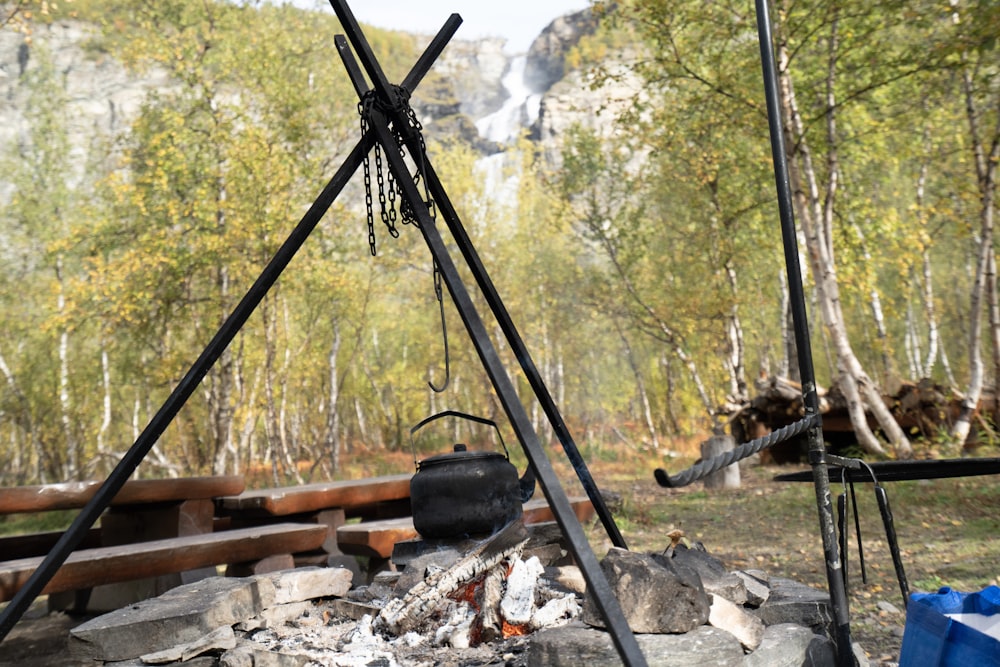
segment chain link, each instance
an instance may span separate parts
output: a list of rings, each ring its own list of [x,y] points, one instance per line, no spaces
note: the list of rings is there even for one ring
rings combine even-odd
[[[362,159],[366,213],[369,248],[372,256],[376,256],[377,250],[374,228],[373,202],[371,185],[370,156],[367,152]],[[358,102],[358,109],[360,117],[360,127],[363,136],[369,131],[369,109],[374,98],[373,95],[366,95]]]
[[[419,220],[409,201],[404,195],[402,186],[396,181],[391,169],[384,168],[381,147],[377,142],[374,147],[374,163],[376,193],[373,197],[370,156],[366,154],[363,160],[364,185],[369,247],[372,255],[376,255],[376,241],[374,229],[374,200],[377,195],[379,207],[379,217],[393,238],[400,236],[396,223],[399,219],[404,224],[419,226]],[[431,220],[436,219],[436,206],[429,193],[426,181],[421,175],[424,170],[424,159],[426,147],[422,133],[423,128],[409,102],[409,94],[403,87],[395,87],[401,111],[407,122],[402,128],[393,125],[391,129],[399,146],[400,155],[405,158],[404,146],[410,138],[415,138],[419,145],[419,155],[415,156],[419,164],[412,177],[414,184],[418,187],[423,186],[425,201]],[[358,104],[361,130],[363,134],[369,131],[371,114],[379,102],[373,91],[367,91]],[[400,195],[397,214],[397,194]]]

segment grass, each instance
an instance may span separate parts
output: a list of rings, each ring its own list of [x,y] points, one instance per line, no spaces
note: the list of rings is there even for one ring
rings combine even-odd
[[[661,489],[651,475],[655,467],[666,467],[674,474],[694,461],[690,446],[685,456],[667,462],[639,450],[619,451],[617,457],[584,455],[599,486],[616,498],[611,504],[619,529],[632,550],[661,551],[669,544],[668,530],[681,529],[689,543],[700,542],[731,569],[762,569],[774,576],[791,578],[824,590],[827,583],[813,484],[772,482],[772,476],[795,468],[753,467],[743,469],[743,484],[739,490],[707,492],[699,483],[679,489]],[[901,554],[911,591],[932,592],[943,586],[970,592],[1000,582],[1000,486],[994,476],[949,479],[886,483]],[[874,665],[891,663],[898,657],[905,617],[904,607],[880,514],[870,484],[856,486],[868,582],[861,582],[857,545],[852,533],[849,549],[848,577],[852,635],[867,650]],[[345,461],[345,479],[413,471],[413,454],[407,451],[385,456],[361,456]],[[69,511],[0,518],[0,535],[66,528],[76,513]],[[568,495],[583,494],[582,488],[561,452],[548,453]],[[601,557],[611,545],[599,522],[595,522],[588,533],[596,553]],[[253,486],[268,486],[267,478],[255,478]],[[836,483],[830,486],[834,499],[843,489]]]
[[[20,514],[0,516],[0,536],[7,535],[15,535],[27,533],[65,530],[71,523],[77,514],[77,510],[61,510],[49,512],[26,514]]]
[[[627,479],[613,474],[608,488],[624,497],[615,511],[616,520],[631,550],[662,551],[669,543],[666,533],[674,528],[682,530],[688,543],[700,542],[731,569],[761,568],[774,576],[791,578],[824,590],[828,588],[814,487],[811,483],[779,483],[770,481],[775,474],[790,472],[791,468],[759,467],[744,469],[742,489],[706,492],[699,483],[680,489],[662,489],[655,484],[651,465],[643,477]],[[935,592],[943,585],[969,592],[1000,582],[1000,511],[1000,488],[994,476],[884,483],[892,510],[899,548],[911,592]],[[867,583],[861,581],[857,544],[852,529],[847,573],[853,637],[867,650],[874,665],[887,664],[897,660],[905,618],[903,601],[872,484],[856,484],[856,489],[867,578]],[[610,545],[599,523],[589,534],[599,555]],[[834,503],[843,486],[834,483],[831,487]],[[684,469],[681,463],[670,471]]]

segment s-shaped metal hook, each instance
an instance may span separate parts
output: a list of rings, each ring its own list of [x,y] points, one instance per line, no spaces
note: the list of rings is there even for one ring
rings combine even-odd
[[[435,393],[441,393],[445,391],[449,384],[450,380],[450,358],[445,314],[443,302],[443,297],[441,281],[441,274],[436,260],[433,266],[433,277],[435,296],[439,305],[440,316],[444,346],[445,360],[445,371],[446,375],[443,384],[439,387],[435,386],[432,381],[428,381],[429,386]]]

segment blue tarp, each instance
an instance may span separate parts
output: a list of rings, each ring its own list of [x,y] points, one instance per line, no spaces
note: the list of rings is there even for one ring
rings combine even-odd
[[[979,614],[983,616],[992,616],[1000,612],[1000,587],[990,586],[977,593],[961,593],[945,587],[934,593],[915,593],[911,595],[907,610],[907,616],[899,663],[900,667],[963,667],[1000,666],[1000,641],[974,628],[950,618],[946,614]]]

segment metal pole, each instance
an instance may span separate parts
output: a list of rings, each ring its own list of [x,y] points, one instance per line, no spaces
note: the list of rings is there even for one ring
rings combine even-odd
[[[767,0],[756,0],[756,10],[763,75],[780,218],[798,359],[802,381],[803,400],[806,417],[815,416],[815,424],[808,430],[809,460],[812,468],[834,625],[834,635],[839,665],[846,667],[854,665],[849,622],[849,611],[834,522],[825,447],[822,436],[822,426],[811,351],[808,325],[799,259],[787,157],[785,150],[777,74],[773,51],[773,41]]]
[[[580,452],[527,348],[450,201],[432,165],[426,163],[423,176],[427,181],[434,202],[441,213],[477,283],[500,326],[553,429],[614,546],[627,549],[625,540],[618,528]]]
[[[621,548],[628,548],[625,540],[617,526],[585,462],[529,352],[480,258],[432,165],[425,162],[422,176],[426,179],[432,198],[442,215],[478,285],[500,326],[569,460],[613,544]],[[376,70],[376,82],[385,76],[372,55],[373,66]],[[413,92],[413,87],[405,79],[401,85],[407,92]],[[448,21],[462,21],[457,14],[452,14]],[[376,90],[390,90],[387,85],[380,88],[376,84]]]
[[[373,134],[369,132],[358,143],[225,322],[109,476],[7,606],[0,613],[0,643],[6,637],[97,520],[180,410],[293,258],[354,173],[374,144]],[[461,23],[461,19],[453,15],[432,42],[403,82],[411,88],[418,84]]]
[[[521,402],[429,211],[401,156],[396,138],[389,129],[389,120],[399,129],[408,125],[405,113],[397,104],[397,97],[394,93],[389,99],[380,98],[390,115],[388,119],[379,109],[373,109],[371,124],[395,178],[418,221],[419,227],[500,401],[534,471],[551,508],[587,583],[619,654],[625,664],[631,666],[647,665],[645,659],[578,520],[540,443]],[[383,90],[392,90],[351,12],[343,0],[330,0],[333,6],[378,94]],[[368,92],[362,74],[343,38],[338,37],[337,46],[355,88],[362,95]],[[408,145],[415,162],[428,164],[417,140]]]

